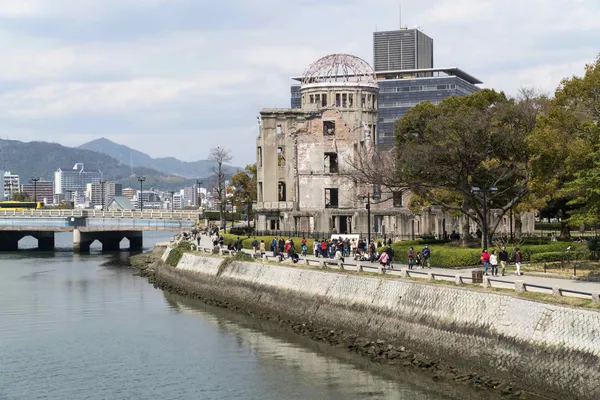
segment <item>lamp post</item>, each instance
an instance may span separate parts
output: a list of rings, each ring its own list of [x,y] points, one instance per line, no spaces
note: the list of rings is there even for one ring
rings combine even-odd
[[[513,242],[513,217],[512,206],[509,210],[509,216],[510,234],[510,241]]]
[[[487,249],[488,245],[488,235],[487,212],[487,196],[486,196],[488,192],[491,194],[498,192],[496,187],[487,188],[472,187],[471,189],[472,193],[482,193],[483,199],[483,219],[482,223],[483,227],[483,249]]]
[[[34,188],[34,203],[37,203],[37,182],[41,179],[38,177],[32,177],[31,180],[33,182]]]
[[[171,197],[171,213],[173,213],[174,203],[174,194],[175,192],[173,191],[168,192],[170,193]]]
[[[143,182],[147,179],[144,177],[138,177],[138,181],[140,182],[140,212],[143,212]]]
[[[198,179],[196,181],[197,186],[196,190],[197,200],[196,198],[198,208],[202,207],[201,206],[200,186],[201,185],[203,184],[203,181]]]
[[[102,180],[100,181],[101,187],[101,210],[104,211],[105,202],[104,187],[106,180]]]
[[[366,198],[367,202],[366,206],[367,212],[367,239],[368,245],[370,245],[371,239],[371,194],[367,192]],[[358,197],[361,199],[364,199],[365,197],[366,196],[362,195]]]

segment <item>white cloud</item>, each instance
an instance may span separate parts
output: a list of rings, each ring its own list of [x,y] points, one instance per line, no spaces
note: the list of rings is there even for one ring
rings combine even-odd
[[[73,145],[102,136],[136,147],[155,156],[203,157],[210,146],[230,145],[240,165],[253,159],[256,133],[255,116],[262,107],[289,106],[289,77],[299,75],[316,59],[329,53],[348,52],[372,62],[372,31],[398,28],[399,20],[397,0],[301,0],[296,2],[271,0],[226,0],[222,2],[191,0],[0,0],[0,46],[3,50],[3,61],[0,65],[0,135],[26,139],[57,140]],[[486,86],[514,94],[521,86],[532,86],[552,93],[563,77],[582,73],[585,63],[593,60],[598,50],[600,4],[595,0],[403,0],[402,19],[405,26],[421,25],[426,33],[434,38],[436,66],[457,66],[484,81]],[[192,144],[182,149],[171,138]]]

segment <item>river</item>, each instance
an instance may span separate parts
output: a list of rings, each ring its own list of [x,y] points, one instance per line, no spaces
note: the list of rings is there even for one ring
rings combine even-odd
[[[302,399],[441,399],[492,398],[489,393],[476,392],[461,386],[436,384],[427,377],[367,364],[362,358],[300,337],[277,326],[155,289],[146,279],[132,275],[134,270],[124,267],[129,253],[103,254],[96,249],[89,255],[73,255],[70,234],[59,234],[56,239],[57,251],[47,253],[29,250],[0,254],[0,400],[67,399],[258,399],[263,400]],[[145,234],[145,246],[169,239],[163,234]],[[31,247],[36,244],[24,238],[20,247]]]

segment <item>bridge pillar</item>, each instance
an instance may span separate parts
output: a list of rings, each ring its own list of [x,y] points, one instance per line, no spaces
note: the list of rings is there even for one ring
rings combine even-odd
[[[141,231],[134,231],[132,232],[128,232],[126,236],[124,237],[127,237],[129,241],[129,250],[131,251],[135,251],[142,250],[143,248],[143,232]]]
[[[54,249],[55,247],[55,233],[53,232],[38,232],[36,235],[38,242],[38,249],[41,250],[49,251]]]
[[[8,231],[4,232],[0,232],[0,251],[18,251],[18,241],[21,239],[22,235],[20,232],[13,232]]]
[[[79,253],[88,253],[90,250],[90,246],[95,239],[90,232],[82,232],[78,229],[74,229],[73,234],[73,244],[74,252]]]

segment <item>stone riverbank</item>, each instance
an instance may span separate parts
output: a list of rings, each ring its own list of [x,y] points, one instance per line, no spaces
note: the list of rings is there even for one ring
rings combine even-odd
[[[600,312],[577,309],[535,302],[501,294],[483,293],[466,289],[346,273],[330,272],[265,263],[239,261],[185,253],[176,268],[155,261],[162,250],[157,250],[143,259],[135,258],[131,261],[158,287],[187,296],[199,298],[208,303],[241,311],[259,318],[274,320],[289,326],[297,333],[356,352],[385,365],[422,370],[435,380],[452,381],[494,391],[503,396],[526,399],[535,398],[534,392],[552,398],[600,399],[600,372],[598,365],[600,350]],[[167,259],[169,248],[161,258]]]

